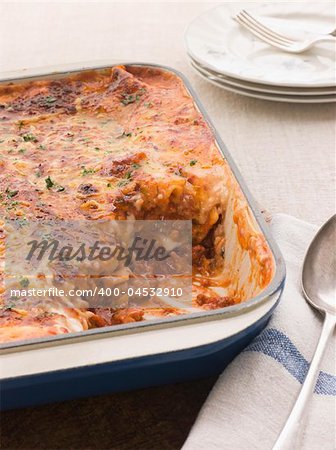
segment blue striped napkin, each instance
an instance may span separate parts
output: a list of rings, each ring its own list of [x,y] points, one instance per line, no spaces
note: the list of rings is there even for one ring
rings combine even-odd
[[[286,260],[287,274],[286,286],[280,303],[266,329],[230,364],[219,378],[203,407],[182,450],[214,449],[229,450],[271,450],[274,443],[291,410],[306,374],[322,328],[322,317],[308,305],[301,295],[300,278],[303,259],[308,246],[317,230],[311,225],[286,215],[281,214],[274,217],[271,226],[272,232]],[[335,359],[335,337],[332,337],[323,359],[319,376],[310,404],[305,428],[300,449],[294,450],[335,450],[335,406],[336,392]]]

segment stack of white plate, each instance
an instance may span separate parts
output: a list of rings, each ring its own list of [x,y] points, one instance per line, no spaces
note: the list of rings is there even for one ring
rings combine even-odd
[[[191,65],[203,78],[220,87],[243,95],[276,101],[302,103],[336,102],[335,46],[333,42],[318,43],[312,49],[300,54],[290,54],[270,46],[260,40],[238,24],[233,18],[243,8],[266,25],[295,39],[301,39],[312,33],[327,34],[335,31],[334,3],[292,3],[279,3],[257,4],[223,4],[200,15],[188,27],[185,38]]]

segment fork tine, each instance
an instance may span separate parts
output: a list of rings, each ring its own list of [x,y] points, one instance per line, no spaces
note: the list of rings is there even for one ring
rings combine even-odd
[[[266,26],[264,25],[252,16],[245,10],[242,10],[240,14],[245,15],[247,20],[250,20],[254,25],[258,27],[266,33],[270,34],[287,43],[288,44],[292,44],[295,42],[294,41],[279,33],[272,30]]]
[[[280,41],[276,40],[275,40],[271,37],[268,35],[266,35],[251,25],[251,23],[246,21],[246,20],[239,15],[238,14],[235,18],[237,22],[247,29],[253,34],[263,41],[273,46],[283,49],[287,49],[289,47]]]
[[[267,41],[269,44],[270,42],[274,45],[280,46],[283,48],[288,48],[290,44],[287,44],[287,43],[280,40],[275,36],[268,34],[261,30],[252,23],[250,21],[240,14],[236,15],[236,19],[239,19],[239,23],[244,26],[251,32],[258,36],[261,40]]]

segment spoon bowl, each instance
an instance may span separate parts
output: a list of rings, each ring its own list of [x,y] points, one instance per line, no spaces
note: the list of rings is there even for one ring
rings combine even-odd
[[[314,307],[325,313],[336,314],[336,215],[334,215],[322,226],[310,245],[306,254],[303,266],[302,277],[302,290],[307,301]]]

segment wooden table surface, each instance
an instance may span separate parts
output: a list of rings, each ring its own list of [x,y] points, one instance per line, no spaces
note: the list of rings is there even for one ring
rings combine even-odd
[[[0,3],[0,71],[47,66],[77,62],[102,60],[112,62],[154,62],[171,66],[182,71],[190,80],[232,154],[253,194],[262,205],[273,213],[284,212],[319,225],[334,212],[334,181],[335,146],[334,105],[306,105],[277,103],[248,98],[224,91],[207,83],[192,71],[185,54],[183,33],[190,20],[201,12],[216,4],[211,2],[101,3],[83,3],[79,2],[11,3]],[[2,420],[2,447],[8,449],[179,449],[184,441],[191,426],[215,379],[202,380],[126,393],[121,393],[4,413]]]
[[[2,413],[1,428],[1,448],[26,450],[35,449],[52,449],[73,450],[77,449],[150,450],[180,449],[187,436],[197,414],[216,379],[212,378],[140,390],[124,393],[119,393],[49,405],[23,409]]]

